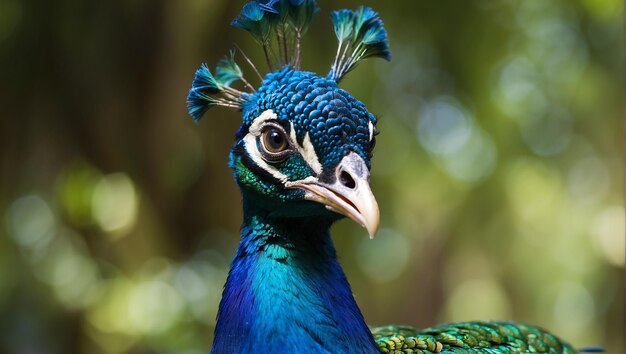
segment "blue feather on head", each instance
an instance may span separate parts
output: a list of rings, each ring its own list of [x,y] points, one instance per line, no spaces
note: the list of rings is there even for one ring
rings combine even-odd
[[[264,50],[268,67],[271,72],[280,71],[287,67],[299,72],[301,57],[301,39],[308,29],[313,17],[320,10],[314,0],[265,0],[248,2],[243,7],[239,15],[232,21],[232,25],[243,29],[250,33]],[[362,60],[371,57],[379,57],[389,60],[390,54],[386,30],[377,13],[368,7],[361,7],[355,11],[344,9],[332,13],[333,26],[339,42],[336,56],[327,78],[337,83]],[[241,109],[252,96],[254,89],[244,78],[243,73],[235,61],[233,51],[230,56],[219,62],[214,77],[205,64],[197,72],[187,99],[189,112],[196,122],[213,106],[222,106]],[[237,81],[243,81],[250,92],[241,91],[230,86]],[[256,66],[246,59],[258,73]]]
[[[296,138],[301,141],[308,132],[313,145],[320,151],[316,152],[321,159],[320,163],[324,166],[329,166],[337,163],[346,150],[356,151],[369,164],[369,147],[370,137],[369,124],[376,125],[376,118],[365,108],[364,104],[339,87],[336,82],[319,76],[312,72],[296,71],[287,67],[281,70],[267,75],[261,87],[244,107],[243,126],[248,127],[263,112],[270,109],[277,115],[277,119],[287,125],[294,124]],[[248,131],[244,129],[238,133],[240,139]]]

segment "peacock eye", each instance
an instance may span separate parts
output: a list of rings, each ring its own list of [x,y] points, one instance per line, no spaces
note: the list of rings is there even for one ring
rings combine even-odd
[[[285,156],[288,151],[290,146],[288,140],[287,136],[283,130],[277,127],[273,126],[269,126],[261,132],[260,139],[265,158],[271,161],[276,161],[281,159]]]

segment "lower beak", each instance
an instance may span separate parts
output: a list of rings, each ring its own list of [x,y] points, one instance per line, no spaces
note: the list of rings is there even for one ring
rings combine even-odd
[[[305,199],[321,203],[325,205],[327,209],[350,218],[368,230],[370,238],[374,237],[379,225],[379,211],[377,203],[369,184],[369,171],[365,162],[358,154],[351,152],[343,158],[335,170],[335,183],[324,183],[315,178],[309,178],[299,181],[287,182],[285,186],[289,188],[298,188],[305,191]]]

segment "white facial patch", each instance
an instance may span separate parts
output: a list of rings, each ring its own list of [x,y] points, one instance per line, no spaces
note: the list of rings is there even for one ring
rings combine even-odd
[[[290,137],[293,146],[295,146],[305,161],[314,172],[318,175],[322,173],[322,167],[316,154],[308,132],[306,133],[301,146],[298,144],[294,127],[292,122],[291,127]]]
[[[371,142],[374,136],[374,126],[372,122],[370,121],[368,122],[369,134],[369,141]]]
[[[261,130],[264,125],[265,122],[269,120],[275,120],[277,119],[277,115],[270,109],[267,110],[261,113],[261,115],[254,119],[250,126],[249,131],[252,135],[257,136],[261,135]]]

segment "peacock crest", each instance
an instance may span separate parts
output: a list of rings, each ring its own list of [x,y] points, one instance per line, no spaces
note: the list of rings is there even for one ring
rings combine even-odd
[[[319,8],[314,0],[266,0],[247,2],[231,24],[247,31],[261,47],[265,56],[268,73],[286,70],[300,71],[302,55],[301,42]],[[331,18],[338,43],[335,57],[326,78],[337,83],[364,59],[374,57],[390,60],[391,56],[386,31],[378,14],[369,7],[361,7],[355,10],[342,9],[332,13]],[[266,82],[257,66],[241,50],[235,49],[218,62],[213,72],[205,63],[197,71],[187,98],[188,112],[197,123],[211,106],[219,106],[240,109],[253,98],[257,90],[244,76],[244,72],[236,60],[238,52],[265,86]],[[235,83],[240,88],[234,88]]]

